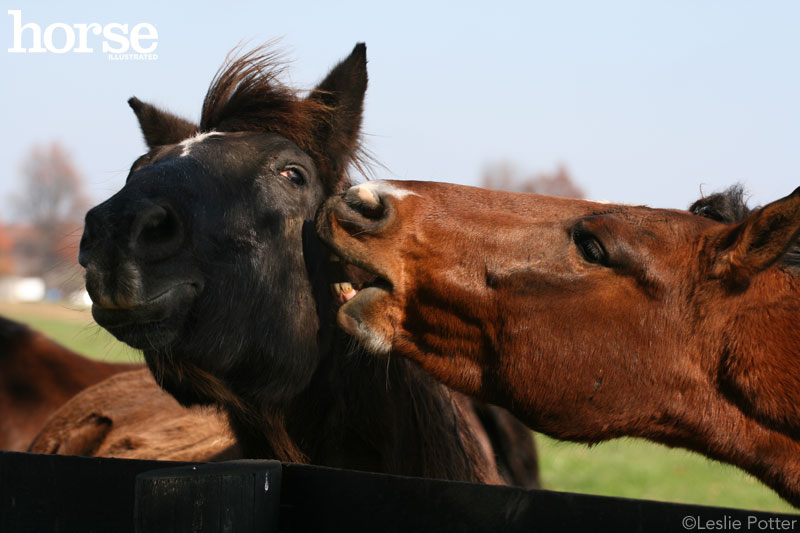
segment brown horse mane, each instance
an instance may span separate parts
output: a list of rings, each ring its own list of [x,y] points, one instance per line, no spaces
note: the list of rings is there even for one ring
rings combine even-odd
[[[741,184],[736,184],[721,192],[714,193],[699,199],[690,206],[689,211],[693,214],[715,220],[730,225],[741,222],[753,211],[758,208],[748,208],[745,189]],[[783,257],[780,264],[791,268],[794,273],[800,274],[800,241],[797,241]]]
[[[347,176],[348,168],[325,168],[331,157],[319,143],[317,133],[335,127],[331,122],[338,103],[331,94],[320,88],[315,89],[305,98],[301,97],[300,92],[284,84],[281,79],[287,65],[281,52],[275,49],[274,42],[270,42],[243,53],[241,45],[228,53],[226,60],[217,72],[205,97],[201,111],[200,131],[249,132],[275,133],[289,139],[316,160],[322,166],[321,170]],[[348,163],[364,176],[369,175],[375,158],[363,147],[360,136],[349,149],[353,155]]]

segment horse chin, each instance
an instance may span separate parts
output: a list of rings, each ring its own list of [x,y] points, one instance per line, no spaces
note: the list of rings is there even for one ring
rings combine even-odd
[[[198,283],[182,282],[173,285],[149,299],[129,307],[121,308],[108,308],[95,304],[91,307],[94,320],[119,340],[135,348],[145,350],[158,350],[169,346],[178,337],[187,316],[200,290]]]
[[[392,330],[390,324],[386,323],[388,315],[384,310],[389,305],[391,297],[391,290],[388,284],[379,281],[371,285],[362,288],[352,297],[340,307],[337,316],[337,321],[344,331],[355,337],[366,350],[376,355],[388,355],[391,349]]]
[[[155,350],[145,350],[144,354],[146,363],[151,373],[159,386],[173,397],[184,407],[190,407],[198,405],[211,405],[215,403],[215,398],[202,394],[194,384],[182,374],[173,361],[168,360],[163,354]]]

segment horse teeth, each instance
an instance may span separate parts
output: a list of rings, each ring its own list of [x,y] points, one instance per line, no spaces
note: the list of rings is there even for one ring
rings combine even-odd
[[[342,304],[350,300],[356,295],[358,291],[354,288],[352,284],[348,282],[339,282],[331,285],[331,287],[335,297],[339,300],[340,304]]]
[[[333,290],[335,295],[341,295],[346,294],[354,290],[352,284],[348,282],[341,282],[332,284]]]

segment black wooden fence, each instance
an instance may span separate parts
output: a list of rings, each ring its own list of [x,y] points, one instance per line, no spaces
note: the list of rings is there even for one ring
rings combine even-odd
[[[800,531],[800,516],[504,487],[384,475],[270,461],[240,461],[211,464],[196,464],[54,456],[0,452],[0,531],[87,532],[100,531],[319,532],[323,531],[376,532],[488,532],[581,531],[658,532],[719,530],[730,531]]]

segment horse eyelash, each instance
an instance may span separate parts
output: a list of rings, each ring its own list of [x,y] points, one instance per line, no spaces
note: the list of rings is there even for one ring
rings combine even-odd
[[[583,231],[578,231],[573,234],[573,240],[580,252],[582,257],[588,262],[593,264],[606,265],[607,259],[607,255],[605,250],[601,243],[593,234]],[[594,243],[598,258],[591,254],[587,253],[587,249],[583,244],[587,242]]]
[[[303,186],[307,183],[307,179],[305,173],[297,167],[293,166],[286,166],[277,172],[286,179],[295,185],[299,186]],[[295,173],[299,176],[299,180],[292,179],[284,174],[284,172],[290,172],[290,171]]]

